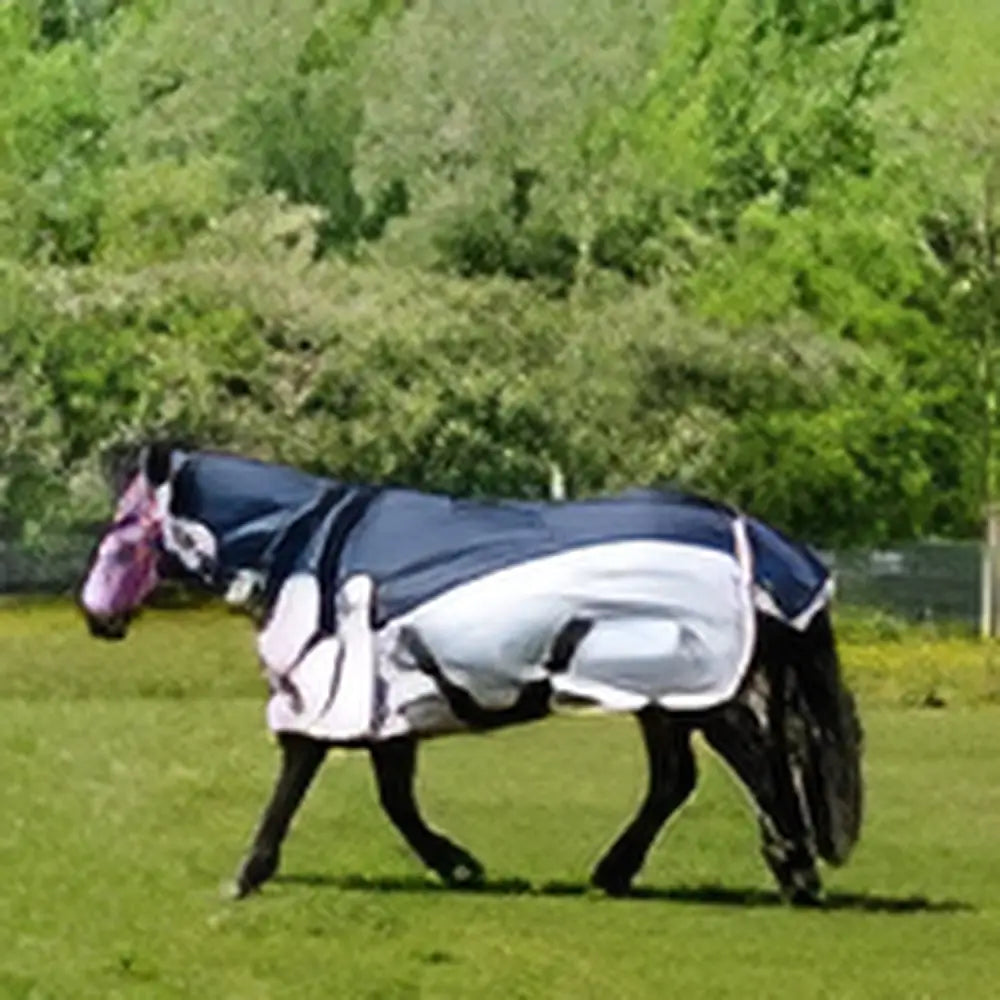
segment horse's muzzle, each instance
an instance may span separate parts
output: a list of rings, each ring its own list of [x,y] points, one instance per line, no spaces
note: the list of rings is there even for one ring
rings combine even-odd
[[[91,635],[102,639],[116,641],[124,639],[127,635],[130,616],[126,613],[120,613],[109,615],[97,615],[85,609],[84,613]]]

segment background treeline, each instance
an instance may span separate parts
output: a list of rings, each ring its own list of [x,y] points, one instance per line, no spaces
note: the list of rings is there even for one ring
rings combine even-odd
[[[970,0],[505,0],[501,5],[452,0],[25,0],[0,5],[0,533],[38,541],[108,509],[98,456],[111,444],[155,429],[351,477],[480,494],[545,495],[556,462],[572,495],[667,480],[725,496],[820,544],[853,544],[975,532],[997,466],[994,340],[998,339],[1000,206],[1000,5]]]

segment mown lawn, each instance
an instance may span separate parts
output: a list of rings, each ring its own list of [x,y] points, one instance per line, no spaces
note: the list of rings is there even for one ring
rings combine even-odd
[[[0,997],[425,998],[552,997],[996,997],[1000,968],[1000,709],[991,703],[994,671],[972,644],[945,644],[929,678],[948,694],[945,708],[902,707],[927,679],[908,685],[896,676],[910,661],[930,671],[931,645],[892,644],[880,668],[871,645],[843,650],[875,679],[861,684],[868,740],[869,817],[863,841],[847,869],[826,873],[831,902],[824,912],[795,912],[778,904],[756,851],[755,830],[743,795],[713,758],[702,753],[702,786],[651,857],[638,899],[615,902],[585,892],[587,871],[636,803],[643,781],[639,743],[628,719],[560,721],[483,738],[453,738],[426,747],[421,783],[427,813],[487,863],[491,881],[482,893],[443,892],[421,870],[376,808],[365,759],[342,755],[331,759],[288,842],[282,879],[242,905],[222,898],[268,791],[275,761],[263,724],[263,702],[246,625],[212,612],[150,614],[126,643],[111,647],[89,639],[70,608],[44,606],[0,609]]]

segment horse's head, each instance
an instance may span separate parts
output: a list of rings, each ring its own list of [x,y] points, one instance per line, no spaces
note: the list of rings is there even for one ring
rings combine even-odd
[[[119,499],[114,519],[96,546],[79,599],[93,635],[116,640],[125,636],[131,617],[165,575],[192,578],[221,593],[245,572],[257,570],[263,553],[294,511],[329,488],[329,483],[299,471],[217,453],[193,452],[155,443],[143,449],[138,465],[131,463],[121,481],[127,481]]]
[[[170,510],[170,484],[175,460],[180,455],[167,445],[154,444],[144,449],[136,467],[130,471],[116,508],[114,518],[96,546],[79,597],[80,603],[92,634],[104,639],[123,639],[135,612],[154,590],[170,565],[205,578],[214,572],[214,539],[200,525],[186,525],[184,519],[173,516]]]
[[[160,579],[160,564],[163,551],[163,519],[157,499],[155,474],[163,471],[155,466],[162,454],[150,449],[145,452],[136,471],[132,474],[118,500],[113,520],[96,546],[79,597],[80,603],[92,634],[105,639],[121,639],[125,637],[130,619],[136,610],[155,588]]]

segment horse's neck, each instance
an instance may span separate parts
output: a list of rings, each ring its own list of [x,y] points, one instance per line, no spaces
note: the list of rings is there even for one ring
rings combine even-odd
[[[197,453],[181,469],[174,486],[174,513],[209,527],[216,539],[221,568],[228,576],[242,571],[265,571],[269,555],[291,522],[333,483],[289,468],[247,460],[234,456]]]

